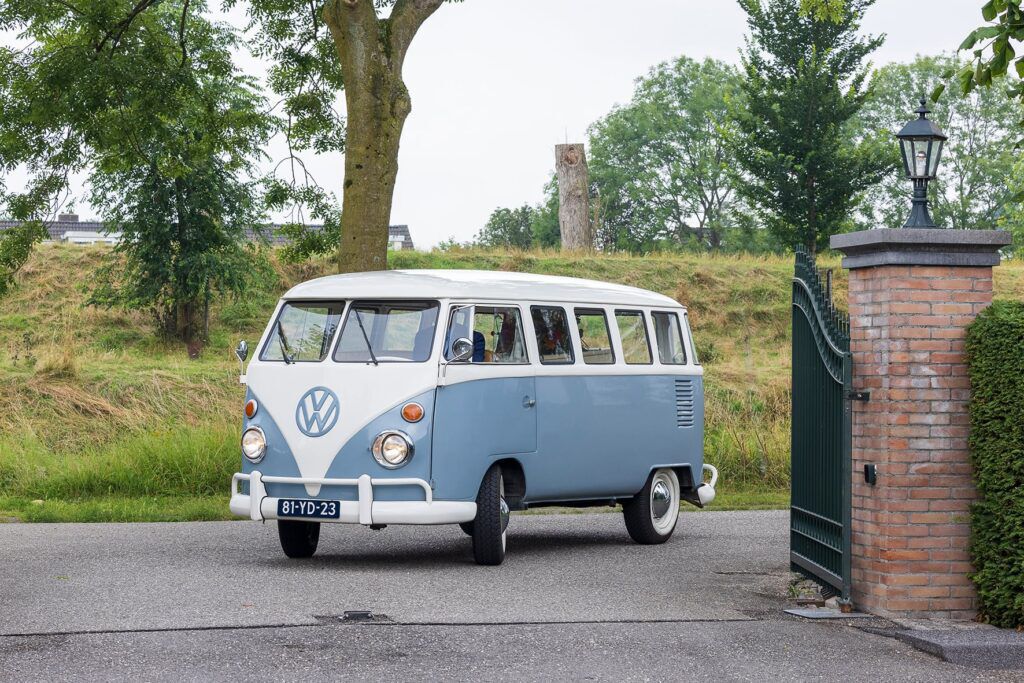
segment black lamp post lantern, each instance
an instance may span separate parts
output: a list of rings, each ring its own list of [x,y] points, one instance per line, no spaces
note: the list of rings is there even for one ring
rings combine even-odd
[[[926,105],[926,100],[922,97],[918,110],[919,118],[908,123],[896,136],[899,140],[906,174],[914,182],[913,207],[905,228],[937,228],[930,216],[928,207],[927,188],[929,180],[935,180],[944,142],[948,139],[942,132],[926,115],[931,112]]]

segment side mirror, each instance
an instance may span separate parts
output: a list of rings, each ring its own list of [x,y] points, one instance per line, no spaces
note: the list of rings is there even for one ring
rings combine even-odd
[[[452,345],[450,362],[460,362],[468,360],[472,358],[474,350],[473,342],[470,339],[462,337],[455,340]]]
[[[246,340],[241,340],[235,350],[235,354],[240,362],[244,363],[247,358],[248,354],[248,346]]]

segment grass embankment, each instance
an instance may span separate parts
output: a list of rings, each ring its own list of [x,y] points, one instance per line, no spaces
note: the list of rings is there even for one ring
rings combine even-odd
[[[231,351],[238,338],[257,339],[279,294],[296,282],[330,272],[329,262],[277,268],[277,279],[244,300],[221,304],[211,314],[210,342],[201,360],[189,361],[182,346],[160,340],[148,315],[84,307],[90,277],[108,253],[107,249],[47,245],[37,251],[19,276],[19,286],[0,305],[0,517],[37,521],[162,520],[227,518],[227,483],[239,460],[237,437],[243,390],[237,383],[238,366]],[[554,253],[511,254],[473,251],[450,253],[395,253],[390,264],[396,268],[477,268],[578,276],[624,283],[662,292],[687,303],[707,375],[706,458],[723,472],[715,510],[785,506],[789,475],[789,396],[790,258],[679,256],[599,256],[571,258]],[[997,289],[1001,295],[1024,298],[1024,266],[997,268]],[[845,296],[845,276],[838,270],[836,288],[841,301]]]

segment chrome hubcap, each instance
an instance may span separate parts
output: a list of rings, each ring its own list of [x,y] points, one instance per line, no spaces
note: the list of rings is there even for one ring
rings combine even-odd
[[[652,494],[651,507],[653,516],[657,520],[663,519],[669,511],[671,506],[672,496],[671,492],[667,484],[663,480],[658,480],[652,488]]]

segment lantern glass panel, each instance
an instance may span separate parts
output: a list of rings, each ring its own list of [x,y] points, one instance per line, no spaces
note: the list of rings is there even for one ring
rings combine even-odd
[[[943,149],[944,141],[940,140],[933,141],[930,159],[929,177],[933,179],[937,177],[937,169],[940,161],[941,155]]]
[[[912,163],[913,155],[912,144],[910,140],[901,138],[899,141],[906,174],[911,178],[913,174]]]
[[[928,177],[929,158],[928,156],[930,144],[930,140],[918,139],[913,141],[913,160],[912,177],[917,178],[924,178]]]

